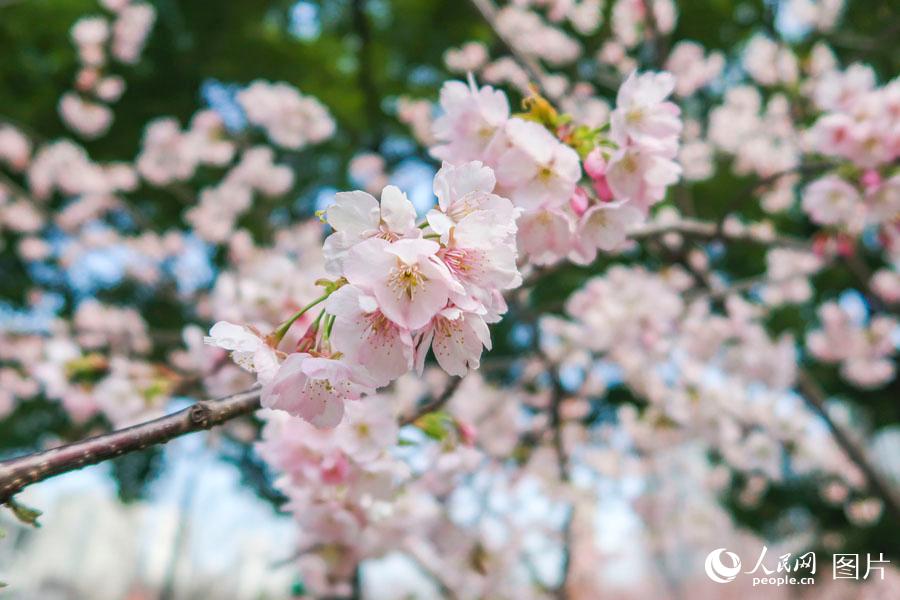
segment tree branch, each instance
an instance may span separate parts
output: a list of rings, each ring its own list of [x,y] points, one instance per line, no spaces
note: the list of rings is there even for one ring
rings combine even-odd
[[[180,436],[214,427],[235,418],[252,413],[260,408],[260,388],[254,388],[243,392],[218,399],[200,401],[189,407],[175,413],[150,421],[44,451],[26,455],[0,462],[0,504],[4,504],[26,487],[58,475],[92,465],[155,445],[162,444]],[[458,387],[462,379],[454,376],[440,395],[425,400],[411,413],[400,417],[400,425],[409,425],[425,414],[438,410],[448,401]]]
[[[882,500],[887,510],[900,522],[900,501],[894,488],[870,462],[865,453],[839,424],[832,419],[825,406],[826,394],[806,370],[800,369],[798,373],[798,386],[805,400],[821,418],[825,421],[838,445],[863,474],[868,484],[870,491]]]
[[[429,398],[422,402],[412,411],[409,414],[401,416],[399,422],[401,426],[413,424],[418,419],[427,414],[441,409],[456,391],[462,381],[462,377],[453,377],[448,383],[444,390],[440,395]]]
[[[498,39],[507,49],[513,58],[534,82],[543,96],[555,102],[560,101],[560,96],[556,94],[551,94],[545,83],[547,76],[538,60],[524,53],[504,34],[497,27],[497,9],[492,0],[470,0],[471,4],[476,8]]]
[[[0,462],[0,504],[5,503],[27,486],[60,474],[75,470],[158,444],[162,444],[182,435],[211,428],[243,415],[249,414],[260,408],[260,390],[256,388],[219,399],[201,401],[176,413],[133,426],[44,451]]]
[[[732,241],[744,241],[764,246],[779,246],[811,251],[810,245],[805,241],[801,239],[783,235],[761,233],[748,229],[738,232],[720,231],[717,223],[694,219],[683,218],[677,221],[669,222],[657,222],[645,224],[634,229],[628,234],[631,239],[640,239],[659,236],[671,233],[678,233],[690,236],[710,239],[721,238]]]

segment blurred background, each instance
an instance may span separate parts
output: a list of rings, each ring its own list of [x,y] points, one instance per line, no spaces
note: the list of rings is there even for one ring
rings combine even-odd
[[[120,69],[129,86],[116,105],[112,133],[82,143],[94,160],[130,160],[138,154],[147,121],[170,114],[185,125],[199,107],[216,110],[233,136],[240,138],[247,123],[234,94],[256,78],[288,82],[327,105],[337,125],[335,136],[321,144],[279,157],[296,175],[290,194],[275,201],[255,203],[239,222],[260,243],[271,241],[278,226],[313,216],[337,191],[359,187],[350,170],[351,161],[364,150],[384,156],[390,181],[406,190],[421,211],[432,205],[431,180],[438,165],[410,131],[410,118],[401,118],[405,101],[436,98],[443,81],[461,74],[447,71],[444,51],[474,39],[496,49],[495,35],[469,3],[459,0],[201,1],[150,0],[157,18],[140,61]],[[270,473],[251,448],[259,423],[234,424],[227,432],[200,433],[36,485],[20,496],[24,503],[42,509],[41,529],[28,528],[0,512],[0,580],[9,584],[0,597],[14,599],[287,598],[304,592],[292,563],[296,532],[292,519],[277,510],[281,500]],[[222,248],[191,237],[178,255],[166,261],[157,284],[144,287],[127,276],[143,258],[133,248],[80,253],[76,260],[26,262],[13,250],[17,239],[5,231],[0,246],[0,334],[48,332],[56,319],[69,317],[86,300],[136,307],[153,339],[149,358],[163,360],[181,343],[183,327],[204,321],[184,298],[211,289],[228,258]],[[57,110],[61,91],[70,87],[79,62],[68,31],[80,17],[103,11],[95,0],[0,0],[0,120],[19,126],[39,141],[69,136]],[[878,525],[849,524],[842,510],[825,504],[808,482],[795,480],[773,489],[751,510],[737,502],[738,485],[724,504],[727,517],[763,537],[778,520],[810,512],[842,536],[847,551],[879,551],[900,561],[900,524],[886,519]],[[692,0],[678,4],[679,16],[671,40],[689,39],[732,57],[755,32],[774,32],[803,46],[807,31],[780,12],[777,1]],[[897,6],[881,0],[850,0],[841,26],[826,37],[843,64],[867,61],[885,82],[899,71]],[[5,406],[0,394],[0,459],[109,428],[103,416],[76,423],[58,402],[41,397]],[[628,485],[608,495],[597,525],[611,578],[628,581],[647,576],[654,558],[631,542],[640,523],[628,506]],[[897,450],[900,386],[896,380],[880,390],[859,391],[825,368],[816,374],[826,388],[865,404],[867,424],[895,424],[882,430],[882,462],[900,468]],[[103,226],[161,231],[181,226],[185,191],[175,187],[143,187],[129,197],[130,211]],[[437,597],[434,584],[403,560],[389,555],[364,567],[370,598]],[[746,180],[721,167],[714,177],[694,185],[697,214],[716,216]],[[589,269],[561,268],[537,294],[539,308],[554,310],[591,273],[607,268],[602,259]],[[516,357],[532,335],[511,321],[496,328],[494,357]],[[728,258],[735,277],[763,270],[764,257],[751,249]],[[811,314],[788,307],[775,316],[774,331],[804,331]],[[720,80],[692,102],[709,105],[720,101],[728,80],[739,75],[726,69]],[[609,35],[609,18],[585,41],[585,55],[595,54]],[[822,289],[853,289],[845,274],[829,273],[820,282]],[[852,290],[841,297],[846,306],[866,312],[866,299]],[[577,62],[558,70],[589,78],[589,65]],[[870,597],[900,598],[896,580]],[[167,413],[187,406],[192,394],[185,393],[163,408]],[[610,390],[610,406],[627,401],[627,390]],[[67,236],[61,231],[51,244],[64,250]]]

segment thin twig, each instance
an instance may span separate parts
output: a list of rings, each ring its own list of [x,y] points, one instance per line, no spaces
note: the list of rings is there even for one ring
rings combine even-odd
[[[472,4],[478,11],[499,40],[506,48],[512,57],[526,73],[536,86],[544,97],[557,102],[561,99],[560,95],[552,93],[546,87],[547,76],[537,59],[523,52],[512,40],[499,30],[497,23],[497,9],[492,0],[470,0]]]
[[[806,370],[800,369],[798,373],[798,386],[805,400],[825,422],[829,428],[836,442],[850,459],[860,470],[866,479],[871,492],[880,498],[889,512],[900,524],[900,500],[897,496],[897,492],[869,460],[865,452],[837,422],[832,419],[825,405],[826,399],[826,394]]]
[[[650,237],[656,237],[672,233],[677,233],[690,236],[710,239],[721,238],[732,241],[743,241],[769,247],[779,246],[805,250],[811,250],[810,244],[802,239],[784,235],[761,233],[748,228],[738,232],[720,232],[717,223],[694,219],[683,218],[677,221],[669,222],[655,222],[642,225],[634,229],[629,233],[629,237],[637,240]]]
[[[431,397],[422,402],[412,411],[408,414],[400,417],[400,425],[410,425],[423,416],[427,414],[441,409],[456,391],[462,380],[460,377],[453,377],[448,383],[444,390],[440,395]]]
[[[216,426],[238,417],[252,413],[260,408],[260,388],[255,388],[219,399],[200,401],[189,407],[170,415],[126,428],[51,449],[0,462],[0,504],[6,503],[16,494],[28,486],[58,475],[92,465],[158,444],[163,444],[177,437]],[[401,425],[411,424],[423,415],[440,409],[451,397],[461,382],[461,378],[454,377],[440,395],[424,401],[415,411],[401,418]]]
[[[249,414],[260,408],[260,390],[256,388],[219,399],[202,401],[175,413],[151,421],[51,449],[0,462],[0,504],[4,503],[27,486],[60,474],[75,470],[155,445],[165,443],[177,437],[216,426],[243,415]]]

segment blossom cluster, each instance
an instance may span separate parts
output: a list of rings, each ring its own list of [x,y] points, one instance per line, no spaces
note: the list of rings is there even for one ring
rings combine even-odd
[[[900,81],[894,80],[883,87],[877,87],[874,71],[870,67],[855,63],[843,71],[830,70],[822,74],[812,86],[811,96],[818,108],[824,112],[813,125],[809,133],[811,145],[822,155],[844,158],[862,168],[871,168],[890,163],[900,156],[900,132],[896,119],[900,105]]]
[[[823,482],[836,482],[855,491],[855,499],[864,494],[859,473],[823,434],[815,415],[790,391],[796,377],[798,354],[794,340],[788,333],[773,339],[762,325],[766,310],[735,295],[726,297],[724,314],[713,311],[707,298],[686,301],[684,291],[693,285],[690,277],[683,269],[653,274],[640,267],[615,266],[600,277],[591,278],[566,304],[566,319],[547,316],[542,319],[542,344],[547,354],[567,369],[588,370],[596,358],[619,371],[631,393],[648,400],[649,406],[640,413],[632,406],[622,407],[618,419],[640,451],[663,451],[687,439],[702,439],[721,454],[729,466],[755,480],[742,502],[753,506],[771,483],[784,479],[784,447],[791,446],[792,469],[798,472],[816,472],[829,475]],[[884,374],[886,348],[890,346],[883,336],[897,324],[878,322],[881,343],[866,344],[862,329],[855,336],[854,348],[846,355],[860,358],[860,372]],[[831,324],[827,332],[812,333],[807,343],[814,352],[837,348],[836,340],[848,332],[846,320]],[[852,503],[847,494],[840,501]]]
[[[139,60],[148,35],[156,19],[156,10],[150,3],[127,0],[103,0],[103,6],[114,14],[113,20],[103,15],[82,17],[71,28],[71,37],[77,48],[81,67],[75,79],[75,89],[62,94],[59,103],[59,112],[65,124],[82,138],[93,139],[106,134],[113,122],[113,113],[108,105],[117,102],[124,92],[126,85],[123,77],[109,72],[109,56],[123,64],[134,64]]]
[[[258,79],[236,95],[237,100],[245,112],[249,122],[264,129],[272,143],[283,148],[298,150],[308,145],[324,141],[333,135],[336,126],[328,111],[316,98],[301,94],[295,87],[283,82],[272,83]]]
[[[820,306],[818,312],[822,328],[810,331],[807,336],[806,343],[811,354],[819,360],[828,363],[839,363],[841,376],[859,387],[866,388],[878,388],[895,378],[896,366],[892,358],[897,352],[894,335],[898,328],[898,320],[892,316],[880,315],[874,317],[867,324],[856,319],[837,303],[829,302]]]
[[[434,123],[433,132],[439,143],[431,149],[435,157],[453,163],[478,160],[496,169],[499,190],[524,212],[519,221],[518,249],[535,265],[551,264],[567,257],[581,263],[591,262],[599,249],[614,250],[624,242],[629,228],[643,220],[651,206],[663,200],[667,188],[678,180],[681,168],[674,160],[678,151],[678,137],[682,126],[678,107],[665,99],[673,92],[675,81],[668,73],[633,73],[618,91],[616,108],[611,112],[609,141],[615,146],[611,151],[598,146],[597,133],[562,124],[555,113],[541,109],[538,100],[529,115],[512,116],[506,94],[489,86],[478,88],[474,83],[446,82],[441,92],[441,106],[444,112]],[[590,187],[580,185],[585,175]],[[588,136],[584,144],[578,143],[581,136]]]
[[[283,356],[275,349],[292,323],[317,302],[303,309],[266,338],[242,326],[220,321],[211,329],[209,343],[231,351],[236,362],[257,374],[264,386],[262,404],[298,415],[317,426],[329,428],[341,422],[346,400],[357,400],[386,385],[415,366],[420,373],[430,350],[439,364],[450,375],[463,376],[479,366],[482,349],[491,345],[488,324],[498,321],[507,308],[502,293],[522,284],[516,261],[516,218],[519,212],[509,200],[494,193],[496,184],[493,171],[477,161],[456,166],[446,165],[434,176],[434,191],[439,204],[417,225],[415,208],[403,192],[394,186],[384,187],[380,201],[363,191],[339,193],[323,217],[333,230],[323,247],[326,269],[338,279],[323,282],[327,292],[319,299],[326,307],[296,344],[295,352]]]

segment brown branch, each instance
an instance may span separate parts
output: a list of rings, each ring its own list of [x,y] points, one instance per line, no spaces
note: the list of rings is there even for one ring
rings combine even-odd
[[[648,39],[653,55],[653,64],[657,70],[663,69],[668,55],[668,46],[664,37],[659,29],[654,10],[654,3],[650,0],[642,0],[646,21],[646,29]]]
[[[162,444],[180,436],[214,427],[235,418],[252,413],[260,408],[260,388],[256,388],[219,399],[200,401],[189,407],[175,413],[150,421],[44,451],[26,455],[0,462],[0,504],[4,504],[26,487],[58,475],[92,465],[155,445]],[[400,418],[401,425],[411,424],[424,415],[438,410],[449,400],[460,384],[462,378],[454,377],[440,395],[425,400],[411,413]]]
[[[497,9],[492,0],[470,0],[471,4],[476,8],[498,39],[506,48],[512,57],[526,73],[536,86],[544,97],[557,102],[561,99],[559,95],[550,93],[545,84],[547,76],[537,59],[524,53],[504,34],[500,31],[497,25]]]
[[[200,401],[189,407],[170,415],[126,428],[40,452],[0,462],[0,504],[5,503],[27,486],[60,474],[75,470],[158,444],[162,444],[182,435],[211,428],[243,415],[249,414],[260,408],[260,389],[253,389],[219,399]]]
[[[897,496],[897,492],[869,460],[865,452],[837,422],[832,419],[825,406],[826,394],[809,373],[801,368],[798,372],[798,387],[805,400],[820,417],[825,421],[838,445],[863,474],[872,493],[878,496],[895,519],[900,523],[900,500]]]
[[[646,238],[660,236],[670,233],[676,233],[694,237],[711,239],[722,238],[731,241],[743,241],[759,245],[775,247],[776,246],[787,247],[804,250],[811,250],[809,243],[801,239],[773,233],[771,235],[756,232],[749,228],[739,232],[720,232],[716,223],[701,220],[685,218],[671,223],[661,222],[649,223],[633,229],[629,234],[629,238],[638,240]]]
[[[412,411],[408,414],[401,416],[399,421],[401,426],[413,424],[418,419],[427,414],[441,409],[452,396],[458,388],[462,380],[460,377],[453,377],[448,383],[444,390],[440,395],[431,397],[422,402]]]

